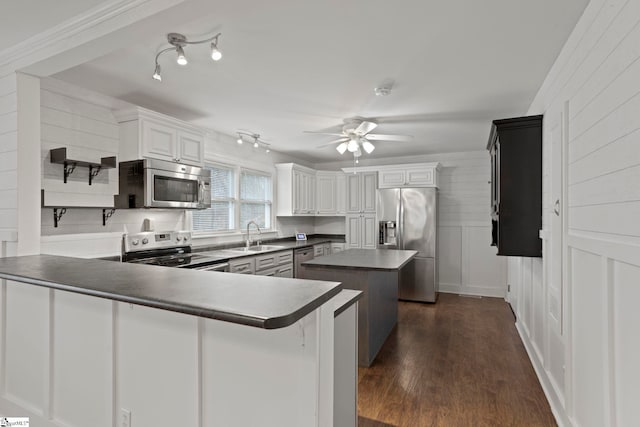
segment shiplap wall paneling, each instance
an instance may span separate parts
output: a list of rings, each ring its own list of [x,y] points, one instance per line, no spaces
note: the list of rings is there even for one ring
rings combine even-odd
[[[58,227],[54,227],[53,214],[53,208],[42,208],[42,232],[43,240],[52,236],[60,236],[79,233],[107,233],[112,232],[119,233],[128,232],[132,233],[142,231],[143,222],[145,218],[151,219],[156,231],[175,230],[182,230],[185,226],[185,211],[178,209],[173,210],[169,209],[164,210],[158,209],[117,209],[107,221],[106,226],[102,226],[102,209],[76,208],[68,208],[66,213],[58,223]]]
[[[0,229],[17,229],[17,107],[17,82],[15,72],[5,76],[0,77]]]
[[[530,107],[529,114],[545,113],[545,152],[550,153],[558,132],[553,132],[562,113],[566,115],[568,144],[566,164],[562,166],[567,182],[563,211],[566,215],[568,233],[563,264],[565,282],[558,287],[549,281],[550,258],[555,255],[547,248],[543,260],[547,264],[540,282],[547,295],[542,301],[519,304],[518,323],[525,346],[531,348],[535,337],[522,331],[536,329],[529,311],[549,313],[542,325],[547,337],[542,355],[529,352],[543,384],[552,384],[545,391],[561,425],[586,426],[624,426],[637,424],[637,402],[640,398],[640,377],[637,366],[639,340],[631,325],[638,323],[629,301],[637,301],[639,257],[635,257],[640,239],[640,227],[637,220],[640,212],[640,103],[640,2],[621,0],[591,0]],[[552,231],[550,225],[551,182],[545,182],[543,227],[548,235]],[[556,158],[545,155],[544,176],[549,181],[557,171],[550,168]],[[510,268],[518,268],[522,276],[530,275],[532,265],[523,261],[518,265],[509,262]],[[518,298],[534,297],[522,288]]]
[[[47,87],[46,82],[41,90],[41,138],[42,160],[42,186],[45,191],[45,206],[113,206],[113,195],[118,193],[117,178],[117,168],[103,170],[95,178],[91,186],[88,185],[89,168],[79,167],[69,176],[66,185],[63,181],[63,165],[50,163],[49,150],[66,146],[69,159],[99,163],[102,157],[118,156],[119,144],[119,126],[109,108],[93,104],[84,100],[60,92],[56,89]]]

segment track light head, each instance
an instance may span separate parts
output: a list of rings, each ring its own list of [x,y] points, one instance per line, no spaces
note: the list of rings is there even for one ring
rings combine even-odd
[[[176,60],[179,65],[183,66],[188,64],[188,62],[185,56],[182,46],[177,46],[176,51],[178,55]]]
[[[218,37],[222,34],[218,33],[214,38],[211,44],[211,56],[212,60],[217,61],[219,61],[222,57],[222,53],[219,49],[217,45],[218,41]]]
[[[162,80],[161,73],[161,69],[160,65],[156,63],[154,73],[152,77],[155,80],[160,81]]]

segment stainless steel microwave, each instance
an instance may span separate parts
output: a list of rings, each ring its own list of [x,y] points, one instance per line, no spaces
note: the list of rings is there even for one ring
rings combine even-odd
[[[190,209],[203,209],[211,207],[211,184],[210,171],[203,168],[153,159],[143,159],[119,163],[119,194],[114,196],[116,208],[167,208]]]

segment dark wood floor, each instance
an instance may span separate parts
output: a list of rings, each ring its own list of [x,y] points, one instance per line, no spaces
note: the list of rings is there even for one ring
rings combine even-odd
[[[502,426],[556,426],[552,413],[514,325],[514,318],[507,303],[503,299],[462,297],[450,294],[442,294],[435,305],[400,302],[398,323],[371,367],[359,369],[358,403],[359,427],[390,427],[453,426],[457,427]]]

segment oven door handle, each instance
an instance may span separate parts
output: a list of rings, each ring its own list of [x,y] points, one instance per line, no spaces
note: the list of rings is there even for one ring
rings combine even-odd
[[[229,271],[229,263],[220,263],[216,264],[199,267],[195,267],[194,270],[205,271],[223,271],[221,272]]]

